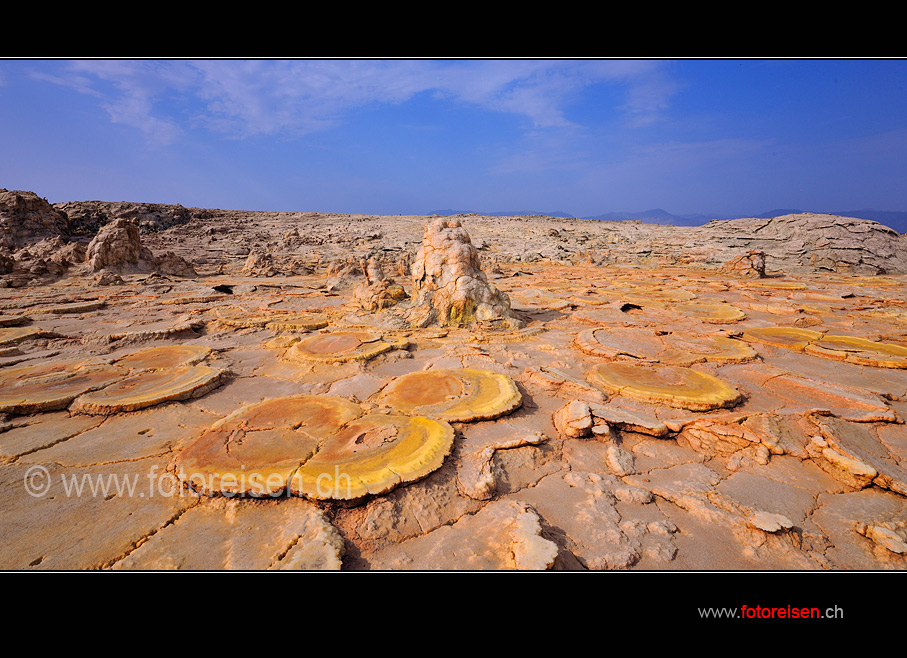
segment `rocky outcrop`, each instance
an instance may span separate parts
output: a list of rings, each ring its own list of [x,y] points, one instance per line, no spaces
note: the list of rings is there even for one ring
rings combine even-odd
[[[280,272],[276,265],[274,257],[271,253],[262,251],[255,250],[250,252],[242,268],[242,274],[246,276],[265,277],[278,276]]]
[[[361,262],[360,266],[366,277],[366,284],[357,287],[354,291],[353,296],[355,301],[364,311],[379,311],[393,306],[409,297],[402,286],[392,279],[386,276],[382,268],[376,259],[372,257]]]
[[[169,275],[181,277],[193,277],[197,276],[197,272],[187,260],[171,251],[168,251],[158,258],[157,271],[165,275]]]
[[[55,209],[64,213],[68,216],[72,233],[80,235],[94,235],[104,226],[118,219],[134,220],[142,233],[163,231],[171,227],[188,223],[193,218],[190,210],[180,205],[145,203],[88,201],[75,201],[55,204]]]
[[[96,272],[105,269],[132,269],[136,271],[153,271],[156,267],[156,261],[152,252],[142,245],[138,226],[135,222],[123,219],[118,219],[102,228],[88,246],[86,253],[86,259],[91,270]]]
[[[35,282],[49,282],[66,273],[69,267],[80,263],[84,260],[85,248],[82,243],[69,241],[70,228],[66,215],[54,209],[49,203],[32,192],[0,190],[0,275],[6,275],[0,282],[0,287],[20,287]]]
[[[482,269],[478,254],[468,234],[458,219],[440,218],[427,225],[421,247],[412,266],[413,296],[414,302],[408,313],[409,322],[417,326],[467,326],[479,323],[502,328],[521,328],[525,324],[512,314],[509,297],[504,293],[489,285]]]
[[[275,256],[273,252],[256,248],[249,253],[241,271],[244,276],[256,277],[294,276],[311,274],[312,270],[303,259],[291,256]]]
[[[45,199],[32,192],[0,189],[0,245],[12,250],[34,243],[46,238],[55,238],[68,235],[71,229],[66,214],[56,209]]]
[[[757,279],[765,277],[765,253],[754,250],[750,250],[728,262],[720,268],[721,273],[729,274],[736,277]]]
[[[865,275],[907,273],[907,240],[894,230],[874,221],[823,214],[801,213],[766,219],[742,219],[713,221],[701,227],[686,229],[690,238],[697,243],[707,245],[723,263],[728,260],[730,249],[737,253],[744,249],[764,252],[771,255],[771,265],[783,272],[802,273],[813,271],[827,271]]]
[[[186,260],[172,252],[168,252],[161,258],[156,257],[147,247],[143,246],[138,226],[133,220],[117,219],[102,228],[88,246],[85,257],[90,270],[94,272],[105,270],[116,272],[157,272],[170,275],[188,277],[197,275],[194,269]]]

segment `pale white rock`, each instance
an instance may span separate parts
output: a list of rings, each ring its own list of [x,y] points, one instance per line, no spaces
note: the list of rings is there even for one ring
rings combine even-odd
[[[86,250],[86,260],[91,270],[96,272],[105,269],[149,271],[156,269],[158,263],[152,252],[142,245],[139,227],[135,222],[124,219],[117,219],[101,228],[89,244]]]
[[[588,436],[592,431],[594,423],[589,405],[584,401],[575,400],[566,404],[556,411],[553,416],[553,423],[562,437],[577,438]]]
[[[607,449],[606,457],[608,465],[613,473],[619,476],[634,474],[637,472],[635,466],[635,461],[631,453],[619,446],[615,445],[609,445]]]
[[[881,546],[894,553],[901,554],[907,554],[907,543],[902,536],[893,530],[880,525],[870,525],[862,524],[857,527],[857,532],[872,540]]]
[[[751,527],[771,533],[776,533],[783,530],[787,530],[793,527],[792,521],[783,515],[770,513],[763,511],[757,511],[747,519],[747,524]]]
[[[476,248],[472,245],[470,237],[458,219],[439,218],[427,225],[422,243],[412,267],[413,303],[407,313],[408,320],[415,326],[466,326],[482,324],[495,328],[516,329],[524,327],[524,323],[513,315],[508,295],[488,284]]]

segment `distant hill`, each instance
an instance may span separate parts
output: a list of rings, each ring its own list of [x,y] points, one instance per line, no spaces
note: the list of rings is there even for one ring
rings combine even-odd
[[[681,226],[694,226],[704,224],[717,217],[712,216],[698,215],[680,216],[674,215],[662,209],[655,209],[641,212],[615,212],[582,218],[606,221],[639,221],[645,223],[661,224]]]
[[[514,211],[503,211],[485,212],[470,210],[460,210],[445,209],[441,210],[434,210],[427,214],[431,215],[448,216],[455,215],[476,214],[484,216],[498,217],[515,216],[531,216],[536,215],[541,216],[567,218],[575,218],[576,215],[559,211],[536,211],[532,210]]]

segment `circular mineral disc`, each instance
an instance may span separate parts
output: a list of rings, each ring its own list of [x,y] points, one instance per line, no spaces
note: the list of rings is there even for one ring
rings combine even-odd
[[[665,342],[670,345],[670,349],[659,356],[659,360],[676,365],[688,365],[704,361],[716,363],[745,363],[753,360],[758,356],[756,352],[748,343],[724,336],[706,336],[688,337],[673,335],[667,337]]]
[[[440,467],[453,446],[454,430],[449,424],[441,420],[395,414],[370,414],[349,423],[346,427],[323,443],[317,453],[297,470],[290,481],[290,492],[317,500],[355,500],[370,494],[384,493],[399,485],[421,479]]]
[[[71,408],[71,412],[95,415],[106,415],[122,412],[134,411],[170,401],[183,400],[193,397],[199,397],[223,383],[225,371],[205,366],[179,366],[165,369],[137,373],[103,389],[82,395],[76,399]]]
[[[321,329],[328,326],[329,322],[327,318],[318,315],[296,314],[288,314],[280,315],[274,318],[264,326],[268,329],[279,331],[304,331]]]
[[[125,371],[115,367],[99,364],[86,364],[82,362],[58,362],[54,363],[3,370],[0,374],[0,412],[23,414],[62,409],[66,407],[81,394],[109,385],[125,375]]]
[[[745,330],[741,336],[744,340],[757,342],[798,351],[803,351],[808,344],[822,338],[824,334],[816,331],[793,327],[759,327]]]
[[[217,422],[211,427],[236,427],[241,425],[252,430],[283,428],[297,430],[317,440],[323,440],[346,423],[362,414],[362,410],[360,406],[342,397],[323,395],[305,395],[299,395],[268,399],[261,402],[247,405]]]
[[[368,360],[378,355],[399,347],[397,343],[388,342],[383,340],[380,335],[365,331],[339,331],[331,333],[318,334],[305,338],[288,349],[287,356],[294,360],[332,363],[362,360]]]
[[[521,405],[522,397],[514,382],[505,375],[486,370],[464,368],[460,369],[438,369],[414,372],[397,378],[390,383],[379,396],[379,401],[397,411],[438,418],[450,422],[466,422],[496,418],[511,412]]]
[[[589,355],[607,358],[616,358],[623,355],[648,360],[655,359],[659,353],[665,349],[664,343],[651,329],[632,327],[609,327],[588,329],[579,332],[574,339],[574,345],[581,351]]]
[[[134,370],[154,370],[185,365],[193,365],[201,361],[212,352],[211,348],[197,345],[165,345],[138,350],[118,358],[114,361],[116,365]]]
[[[362,410],[358,405],[339,397],[319,395],[298,395],[271,399],[245,406],[216,423],[180,453],[174,463],[179,476],[198,490],[210,495],[233,495],[272,496],[286,491],[290,477],[301,464],[313,455],[322,441],[362,414]]]
[[[587,374],[587,381],[609,393],[622,395],[643,401],[699,411],[734,406],[743,398],[738,391],[718,378],[686,367],[655,365],[640,365],[617,362],[595,365]]]
[[[696,299],[697,295],[689,291],[678,288],[673,288],[661,289],[657,287],[647,286],[626,286],[620,285],[613,290],[623,293],[623,298],[629,301],[638,300],[653,305],[658,305],[670,302],[681,302]]]
[[[115,330],[103,333],[111,339],[117,340],[125,338],[159,338],[171,336],[178,333],[191,331],[197,326],[194,322],[186,320],[166,319],[121,330]]]
[[[907,368],[907,348],[898,345],[873,341],[859,337],[831,335],[826,335],[805,347],[805,351],[811,354],[845,361],[861,365],[892,368]]]

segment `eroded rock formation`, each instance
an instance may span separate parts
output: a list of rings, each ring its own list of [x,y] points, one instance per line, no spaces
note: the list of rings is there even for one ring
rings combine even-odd
[[[754,250],[750,250],[736,257],[722,266],[719,271],[733,276],[745,278],[764,278],[766,275],[765,269],[766,265],[765,260],[766,256],[764,252]]]
[[[98,272],[105,270],[120,272],[150,272],[154,271],[175,276],[195,276],[195,270],[186,260],[172,252],[168,252],[161,258],[156,257],[151,250],[143,245],[138,225],[133,220],[117,219],[103,227],[89,244],[86,250],[85,257],[91,271]]]
[[[69,235],[70,230],[67,214],[57,210],[34,192],[0,189],[0,245],[9,249],[15,249],[48,238],[52,238]]]
[[[371,257],[362,261],[360,266],[366,277],[366,284],[358,286],[354,291],[354,299],[361,308],[367,311],[378,311],[392,307],[409,297],[403,287],[394,280],[386,276],[383,269],[375,258]]]
[[[135,222],[119,219],[103,227],[89,244],[86,253],[86,259],[91,270],[96,272],[105,269],[125,269],[132,268],[138,271],[151,271],[155,269],[155,258],[152,252],[142,244],[138,226]]]
[[[407,317],[415,326],[467,326],[478,323],[507,328],[521,328],[525,324],[513,315],[508,296],[489,284],[469,235],[457,219],[438,218],[427,226],[421,247],[412,266],[413,296],[414,302]]]
[[[54,210],[63,212],[68,217],[72,233],[80,235],[95,235],[103,226],[121,218],[134,221],[143,233],[160,231],[189,222],[193,216],[190,210],[180,205],[124,202],[74,201],[54,204]]]

